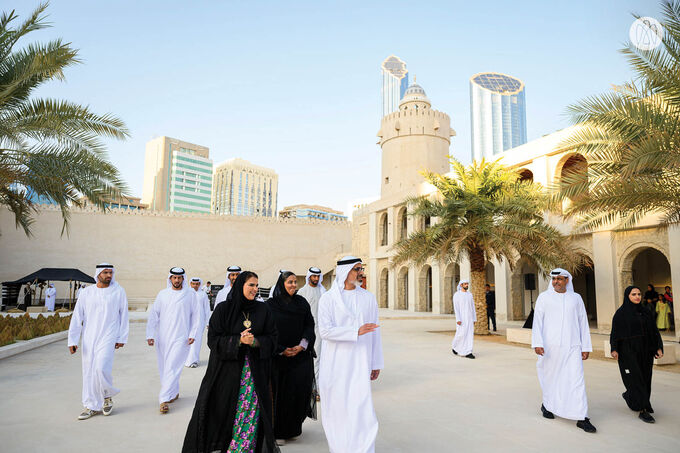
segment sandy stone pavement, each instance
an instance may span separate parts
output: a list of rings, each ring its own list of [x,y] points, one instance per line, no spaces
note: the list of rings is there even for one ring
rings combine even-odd
[[[680,444],[680,375],[655,368],[652,400],[657,424],[644,424],[626,406],[621,396],[624,389],[614,361],[587,360],[585,366],[591,420],[598,429],[598,434],[587,434],[576,428],[573,421],[543,419],[540,412],[541,397],[535,370],[535,356],[530,349],[489,341],[475,341],[476,361],[451,355],[449,336],[431,332],[451,330],[454,322],[452,317],[390,317],[381,321],[386,368],[374,385],[374,401],[380,424],[376,452],[575,452],[631,451],[677,452]],[[201,366],[195,369],[184,368],[181,380],[180,399],[172,405],[169,415],[159,415],[157,401],[159,382],[155,352],[145,344],[144,315],[138,315],[131,324],[130,343],[116,353],[113,382],[121,389],[111,417],[97,416],[85,421],[76,420],[81,408],[81,355],[70,356],[64,340],[0,361],[0,452],[179,452],[206,364],[208,351],[204,341]],[[281,448],[284,453],[328,452],[320,421],[307,420],[302,437]]]

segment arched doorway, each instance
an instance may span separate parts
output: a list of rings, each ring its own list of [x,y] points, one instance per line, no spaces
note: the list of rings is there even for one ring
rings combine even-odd
[[[665,255],[661,252],[653,248],[645,248],[637,254],[632,263],[632,269],[633,283],[641,288],[644,293],[648,284],[653,284],[658,293],[664,293],[664,286],[671,286],[671,278],[670,265]]]
[[[587,174],[588,166],[587,161],[583,155],[579,154],[572,154],[565,159],[558,171],[558,179],[562,188],[568,187],[569,185],[587,181]],[[564,200],[562,207],[564,211],[574,201],[573,197],[568,199]]]
[[[444,274],[443,291],[443,297],[441,303],[442,304],[440,313],[444,314],[453,314],[453,308],[452,299],[460,279],[460,267],[458,263],[449,263],[446,267]]]
[[[397,309],[407,310],[409,305],[408,302],[408,267],[402,267],[398,274],[398,281],[397,288],[398,286],[397,303]]]
[[[379,308],[388,308],[389,292],[389,272],[387,268],[384,268],[381,272],[380,278],[379,293]]]
[[[388,245],[388,218],[387,213],[383,213],[380,218],[379,240],[380,246],[384,246]]]
[[[664,293],[664,286],[671,286],[671,269],[669,261],[665,253],[653,245],[642,245],[630,251],[624,258],[621,268],[621,294],[623,294],[625,287],[632,284],[640,287],[643,293],[647,290],[647,285],[652,284],[657,292]],[[671,323],[674,323],[673,314],[671,314]],[[617,306],[623,302],[617,301]],[[673,307],[675,311],[678,308]]]
[[[496,289],[495,288],[495,269],[494,265],[490,262],[487,262],[486,267],[486,279],[485,284],[489,284],[490,285],[492,290]]]
[[[573,279],[574,291],[582,297],[585,306],[589,321],[596,324],[597,320],[597,313],[594,266],[592,260],[587,259],[586,263],[581,270],[573,274]]]
[[[426,264],[421,270],[419,276],[419,302],[416,308],[417,311],[423,311],[432,312],[432,267]]]
[[[526,257],[522,257],[515,266],[511,279],[511,298],[512,302],[511,307],[511,312],[512,320],[523,320],[527,318],[539,293],[538,288],[538,267]]]
[[[532,171],[528,169],[520,169],[518,173],[518,180],[521,182],[526,182],[524,181],[533,182],[534,177]]]
[[[407,210],[405,206],[399,209],[397,217],[398,232],[397,237],[401,240],[406,239],[408,235],[408,221]]]

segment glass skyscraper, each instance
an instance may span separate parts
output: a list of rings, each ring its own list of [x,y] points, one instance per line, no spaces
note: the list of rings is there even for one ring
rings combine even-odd
[[[381,91],[382,99],[381,118],[391,113],[399,110],[399,103],[408,87],[409,83],[408,71],[405,63],[398,57],[392,55],[385,59],[381,65],[382,81]]]
[[[527,143],[526,122],[525,89],[524,83],[518,79],[501,73],[479,73],[470,78],[470,94],[472,141],[472,159],[479,161],[483,158],[489,160],[506,150]]]

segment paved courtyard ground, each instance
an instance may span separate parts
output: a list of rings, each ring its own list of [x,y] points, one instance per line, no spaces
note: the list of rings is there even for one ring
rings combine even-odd
[[[381,452],[566,452],[640,451],[675,452],[680,450],[680,374],[655,369],[652,400],[657,421],[654,425],[644,424],[627,408],[620,395],[624,390],[614,361],[588,360],[585,365],[591,419],[598,430],[597,434],[586,434],[568,420],[544,420],[540,414],[540,394],[535,369],[535,356],[529,348],[479,340],[475,342],[476,360],[453,357],[450,351],[450,336],[438,332],[452,330],[454,321],[451,317],[394,316],[390,313],[382,322],[386,367],[374,387],[374,400],[380,424],[376,451]],[[98,416],[84,422],[76,419],[81,410],[81,355],[69,356],[65,340],[0,361],[0,452],[179,452],[209,352],[204,343],[201,368],[184,370],[181,381],[181,397],[164,417],[157,413],[157,395],[159,384],[155,352],[144,342],[145,326],[144,322],[132,322],[130,343],[116,354],[114,382],[123,391],[115,399],[114,413],[108,417]],[[320,421],[307,420],[300,440],[282,447],[284,453],[319,453],[328,451]],[[136,321],[143,321],[144,315],[134,316]]]

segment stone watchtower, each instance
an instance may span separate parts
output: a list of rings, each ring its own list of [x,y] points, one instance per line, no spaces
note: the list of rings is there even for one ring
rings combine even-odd
[[[421,171],[425,170],[444,174],[450,171],[449,156],[450,137],[455,136],[455,132],[450,126],[450,119],[447,114],[431,109],[430,102],[421,86],[413,84],[406,91],[399,105],[399,111],[383,116],[378,134],[382,155],[381,198],[411,192],[424,182]]]

